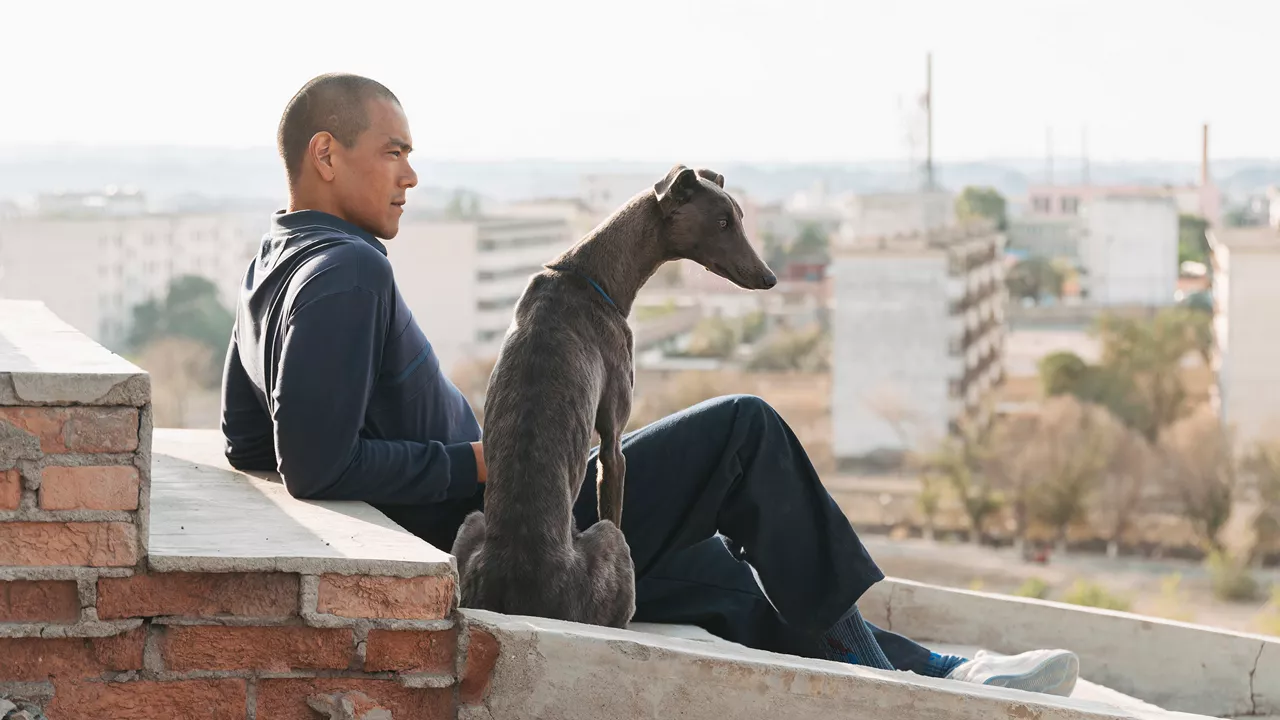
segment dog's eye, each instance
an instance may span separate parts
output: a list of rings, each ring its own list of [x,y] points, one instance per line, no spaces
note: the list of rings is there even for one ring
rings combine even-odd
[[[719,227],[722,229],[726,229],[728,225],[728,220],[723,218],[719,220]]]

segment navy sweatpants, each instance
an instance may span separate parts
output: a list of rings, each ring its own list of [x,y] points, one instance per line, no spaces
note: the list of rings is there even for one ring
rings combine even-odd
[[[622,437],[627,466],[622,526],[635,562],[637,581],[637,622],[682,623],[697,625],[718,636],[756,649],[820,658],[820,637],[883,575],[820,480],[801,445],[783,419],[767,403],[753,396],[738,395],[712,399]],[[438,547],[450,547],[463,517],[483,504],[482,491],[474,498],[420,508],[390,507],[380,508],[406,528]],[[896,669],[921,669],[931,653],[910,640],[872,626],[873,633]],[[592,451],[574,515],[581,530],[596,522],[596,450]]]

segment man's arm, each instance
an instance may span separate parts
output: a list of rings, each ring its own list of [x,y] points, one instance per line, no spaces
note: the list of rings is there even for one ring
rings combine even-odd
[[[477,450],[471,443],[452,444],[368,439],[359,436],[377,377],[388,320],[388,309],[375,294],[358,287],[317,298],[294,310],[285,331],[274,391],[275,441],[280,473],[291,495],[306,499],[356,500],[392,505],[425,504],[473,494],[478,481]]]
[[[261,403],[240,360],[237,339],[237,329],[233,328],[223,371],[221,406],[221,427],[225,441],[224,453],[230,464],[239,470],[271,470],[276,468],[275,449],[271,440],[272,432],[271,420]]]

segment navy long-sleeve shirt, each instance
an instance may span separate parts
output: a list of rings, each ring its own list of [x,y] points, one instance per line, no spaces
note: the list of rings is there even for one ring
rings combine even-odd
[[[466,399],[442,372],[436,355],[398,291],[384,245],[363,229],[327,213],[307,210],[275,214],[259,253],[246,271],[236,308],[236,320],[224,369],[221,422],[229,463],[243,470],[278,470],[289,492],[296,498],[354,500],[386,505],[416,505],[469,496],[477,491],[477,465],[470,443],[480,440],[480,427]]]

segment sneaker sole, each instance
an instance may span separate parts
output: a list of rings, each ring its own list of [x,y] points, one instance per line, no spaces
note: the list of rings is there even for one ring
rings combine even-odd
[[[1079,671],[1079,659],[1073,654],[1062,654],[1048,658],[1038,665],[1024,673],[991,677],[983,684],[993,686],[1068,697],[1074,689]]]

